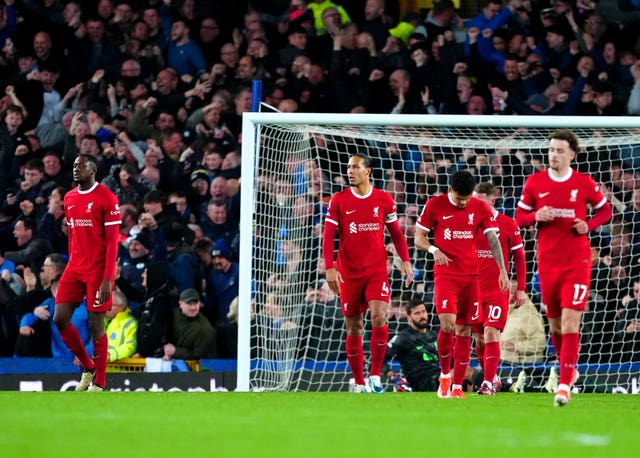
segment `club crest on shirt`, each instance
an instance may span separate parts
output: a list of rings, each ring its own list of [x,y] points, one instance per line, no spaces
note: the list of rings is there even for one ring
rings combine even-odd
[[[570,202],[576,202],[578,191],[578,189],[572,189],[570,192]]]
[[[468,223],[469,225],[473,225],[474,223],[474,213],[470,213],[468,216]]]
[[[373,214],[374,218],[377,218],[379,215],[379,207],[377,206],[373,208]]]
[[[89,202],[87,206],[86,212],[89,213],[93,210],[92,209],[94,202]]]

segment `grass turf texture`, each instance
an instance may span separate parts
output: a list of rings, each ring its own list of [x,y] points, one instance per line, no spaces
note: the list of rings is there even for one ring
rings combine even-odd
[[[534,393],[517,394],[503,393],[493,398],[470,394],[465,400],[437,399],[434,393],[386,393],[382,395],[342,393],[184,393],[111,392],[105,393],[45,392],[38,393],[0,392],[0,457],[139,457],[288,457],[487,456],[543,457],[547,456],[614,457],[637,456],[637,440],[640,429],[640,395],[576,394],[567,408],[553,408],[553,395]]]

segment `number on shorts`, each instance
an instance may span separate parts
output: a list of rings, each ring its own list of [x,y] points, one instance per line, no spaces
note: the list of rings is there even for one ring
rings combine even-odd
[[[388,296],[389,294],[389,288],[386,282],[383,282],[382,287],[382,291],[384,294],[382,295]]]
[[[583,284],[574,284],[574,289],[573,300],[572,302],[574,305],[582,303],[587,295],[588,289],[587,285]]]
[[[489,307],[488,318],[493,321],[499,321],[502,312],[502,308],[498,306],[494,305],[490,305]]]

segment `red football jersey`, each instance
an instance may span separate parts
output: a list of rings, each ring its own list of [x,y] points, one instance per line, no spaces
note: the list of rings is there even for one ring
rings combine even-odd
[[[447,265],[434,265],[434,271],[435,275],[442,274],[460,276],[478,275],[477,239],[485,237],[486,231],[497,231],[498,229],[489,206],[484,202],[476,198],[472,197],[464,209],[457,206],[448,194],[444,194],[432,198],[428,200],[417,222],[417,226],[428,232],[433,231],[433,244],[437,247],[453,261]]]
[[[397,220],[396,206],[390,194],[374,187],[369,194],[362,196],[355,193],[350,187],[333,195],[331,199],[326,217],[324,222],[334,224],[338,227],[339,237],[339,251],[336,265],[341,275],[353,278],[368,275],[376,271],[386,272],[387,251],[384,242],[384,236],[385,224],[391,223]]]
[[[106,187],[97,182],[93,187],[86,191],[80,191],[77,186],[66,194],[64,200],[64,208],[67,222],[69,237],[69,259],[67,268],[78,271],[95,271],[97,276],[102,276],[106,263],[106,256],[105,227],[111,225],[117,225],[121,223],[121,216],[117,197]]]
[[[500,292],[498,280],[500,273],[498,266],[490,249],[489,243],[486,237],[479,237],[477,241],[477,251],[478,255],[481,291],[484,293],[489,291]],[[510,252],[523,247],[523,243],[520,230],[514,220],[503,214],[494,210],[494,216],[499,232],[499,238],[501,245],[506,268],[509,273],[509,266]]]
[[[601,192],[597,183],[589,176],[571,169],[565,178],[557,178],[552,176],[549,170],[538,172],[528,178],[525,184],[518,206],[527,211],[536,211],[545,206],[551,206],[554,210],[554,220],[549,222],[537,222],[537,255],[540,269],[548,267],[570,266],[580,263],[591,263],[591,257],[589,240],[586,234],[578,234],[572,227],[576,218],[587,221],[587,204],[597,209],[606,204],[606,198]]]

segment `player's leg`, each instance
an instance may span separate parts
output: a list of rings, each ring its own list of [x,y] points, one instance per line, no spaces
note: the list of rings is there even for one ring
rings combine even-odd
[[[357,391],[365,386],[364,371],[364,361],[363,338],[364,329],[363,322],[364,320],[362,312],[356,315],[345,315],[345,321],[347,334],[346,339],[346,351],[347,357],[354,379],[356,387],[354,391]]]
[[[451,390],[451,397],[465,398],[462,387],[470,360],[471,352],[471,325],[466,325],[456,324],[455,329],[455,342],[453,350],[453,355],[454,363]]]
[[[102,282],[102,278],[95,278],[89,282],[87,289],[88,324],[89,326],[94,348],[94,359],[96,371],[94,385],[100,389],[106,389],[106,369],[108,358],[108,339],[105,333],[104,323],[106,312],[111,309],[112,301],[111,296],[105,303],[98,303],[98,291]],[[91,301],[89,298],[95,298]]]
[[[484,379],[479,394],[494,394],[500,389],[501,385],[500,379],[497,376],[497,371],[500,360],[500,339],[501,333],[506,324],[509,310],[509,294],[495,291],[491,294],[487,293],[483,298],[483,318],[484,334],[483,339],[485,344],[484,355]]]
[[[79,360],[84,372],[93,372],[95,368],[95,364],[86,351],[80,335],[75,327],[71,322],[71,318],[74,310],[83,299],[86,293],[86,285],[78,279],[72,274],[65,270],[60,280],[56,296],[56,303],[53,321],[60,333],[62,340],[69,349]]]
[[[457,309],[458,291],[455,281],[446,277],[436,277],[434,284],[434,300],[435,308],[439,318],[440,326],[437,338],[437,345],[438,357],[441,371],[439,379],[439,386],[437,392],[438,397],[449,398],[452,379],[451,372],[451,364],[453,357],[453,352],[455,336],[455,325]]]
[[[388,340],[388,328],[387,324],[388,308],[388,303],[380,300],[373,300],[369,302],[370,316],[372,324],[372,331],[370,343],[371,361],[369,376],[369,381],[372,392],[380,393],[385,391],[380,377]]]
[[[456,335],[453,353],[454,365],[451,396],[460,398],[464,397],[462,386],[470,360],[471,348],[471,328],[473,324],[478,324],[483,322],[483,314],[481,306],[479,282],[473,279],[468,280],[457,280],[460,292],[456,318]]]
[[[560,357],[558,388],[554,401],[554,405],[558,406],[567,405],[570,396],[571,387],[577,378],[577,364],[579,352],[580,340],[579,331],[583,312],[586,307],[586,302],[588,298],[591,270],[586,266],[582,269],[573,269],[566,277],[561,289],[561,323],[562,347]]]
[[[501,331],[491,326],[487,326],[484,330],[485,352],[484,376],[482,385],[479,390],[478,394],[492,395],[496,393],[496,389],[494,389],[494,384],[498,385],[499,379],[497,379],[497,370],[500,359],[500,337]]]
[[[477,360],[484,373],[484,362],[485,348],[484,329],[482,325],[473,325],[472,328],[472,334],[475,345],[476,350],[476,354]]]
[[[88,323],[94,347],[94,358],[96,373],[94,381],[94,385],[95,385],[102,389],[106,389],[106,369],[108,358],[108,339],[105,332],[104,324],[106,314],[103,312],[88,312]]]

